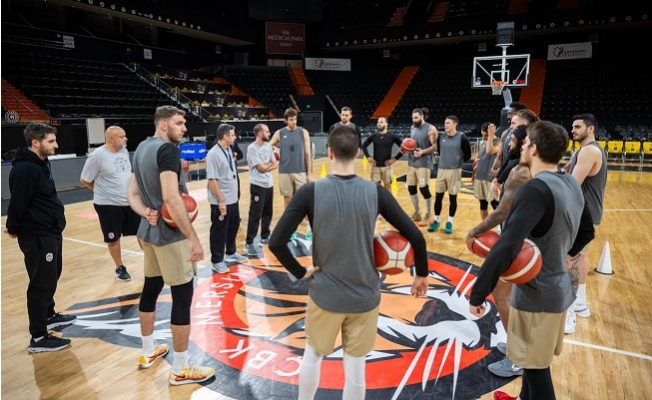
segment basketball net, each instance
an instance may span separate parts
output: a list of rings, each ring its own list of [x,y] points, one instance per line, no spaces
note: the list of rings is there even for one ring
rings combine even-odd
[[[504,81],[491,81],[490,84],[491,84],[492,92],[493,95],[499,95],[501,94],[506,82]]]

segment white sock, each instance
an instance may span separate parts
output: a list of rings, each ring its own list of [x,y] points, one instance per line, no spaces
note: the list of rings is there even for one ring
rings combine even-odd
[[[152,354],[155,350],[156,342],[154,338],[154,334],[146,336],[142,336],[143,352],[143,354],[148,355]]]
[[[420,206],[419,201],[418,194],[414,194],[416,195],[410,195],[410,199],[412,203],[415,210],[415,213],[420,213]]]
[[[176,374],[177,374],[181,373],[182,369],[189,363],[189,355],[187,349],[186,351],[180,352],[174,352],[174,361],[172,367],[172,372]]]
[[[440,221],[440,216],[438,215],[435,216],[435,221],[438,222]]]
[[[429,214],[431,213],[432,207],[432,197],[428,199],[425,199],[425,203],[426,213]]]
[[[449,221],[452,225],[454,218],[455,217],[450,216],[448,218],[448,223]]]
[[[309,221],[306,221],[306,231],[309,232],[311,231],[311,226]]]
[[[578,288],[577,293],[576,303],[586,303],[586,293],[585,295],[586,288],[586,284],[579,284]]]
[[[320,374],[321,364],[323,356],[318,353],[306,342],[303,359],[300,366],[299,387],[299,400],[312,400],[316,393],[320,378]]]
[[[364,399],[366,390],[365,373],[365,357],[354,357],[344,353],[343,359],[345,375],[345,381],[342,398],[344,400],[357,400]]]

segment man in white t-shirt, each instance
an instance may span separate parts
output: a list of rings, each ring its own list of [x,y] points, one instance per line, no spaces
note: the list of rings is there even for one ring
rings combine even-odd
[[[260,224],[261,232],[260,245],[268,244],[270,233],[270,227],[273,214],[273,182],[272,171],[278,167],[279,162],[275,157],[272,147],[269,143],[270,133],[268,126],[264,124],[257,124],[254,128],[255,142],[248,146],[247,159],[250,175],[250,190],[251,198],[245,248],[245,254],[254,256],[258,254],[253,243]]]
[[[121,236],[132,236],[137,234],[141,217],[132,210],[127,200],[126,196],[132,170],[128,152],[126,148],[127,139],[125,131],[117,126],[110,126],[105,133],[105,144],[90,154],[86,161],[81,174],[80,182],[85,186],[93,191],[93,204],[99,218],[101,228],[111,256],[115,264],[115,276],[122,281],[129,281],[131,277],[122,261],[120,240]]]

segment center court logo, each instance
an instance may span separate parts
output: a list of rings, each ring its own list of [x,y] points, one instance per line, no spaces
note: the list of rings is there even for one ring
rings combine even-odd
[[[367,358],[367,397],[375,399],[469,399],[478,397],[508,383],[511,379],[496,378],[486,369],[486,365],[499,360],[503,356],[494,349],[495,343],[505,336],[494,306],[491,302],[487,314],[478,320],[468,313],[468,295],[478,271],[477,267],[445,256],[429,254],[430,285],[427,298],[414,298],[409,294],[412,278],[408,273],[382,277],[382,293],[379,324],[374,349]],[[215,274],[199,280],[195,292],[192,310],[192,357],[213,358],[211,363],[224,377],[206,384],[208,388],[234,398],[244,400],[268,397],[272,391],[278,398],[296,398],[300,364],[305,344],[305,312],[309,290],[305,282],[293,283],[272,255],[266,251],[259,259],[252,259],[250,265],[234,265],[229,274]],[[124,306],[105,307],[101,310],[89,304],[72,307],[95,310],[87,314],[81,311],[77,323],[66,330],[66,336],[98,337],[110,342],[140,348],[136,294],[127,313]],[[342,349],[337,342],[334,353],[325,357],[321,368],[320,393],[325,399],[340,399],[343,382]],[[172,304],[164,301],[157,310],[157,333],[169,336],[169,312]],[[310,264],[309,250],[304,240],[293,241],[293,251],[306,266]]]

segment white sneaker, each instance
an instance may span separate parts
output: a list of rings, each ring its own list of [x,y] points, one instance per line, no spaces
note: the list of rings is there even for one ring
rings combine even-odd
[[[243,262],[249,260],[248,258],[236,252],[232,254],[225,254],[224,259],[225,262],[230,262],[228,263],[235,262]]]
[[[570,307],[567,311],[566,322],[565,321],[564,333],[566,334],[570,334],[574,333],[576,324],[576,317],[575,313]]]
[[[583,302],[576,301],[573,306],[573,310],[577,316],[584,318],[588,318],[591,314],[589,308],[588,302],[585,301]]]
[[[214,263],[212,264],[212,268],[215,272],[223,274],[229,272],[229,268],[228,267],[224,261],[216,263]]]

